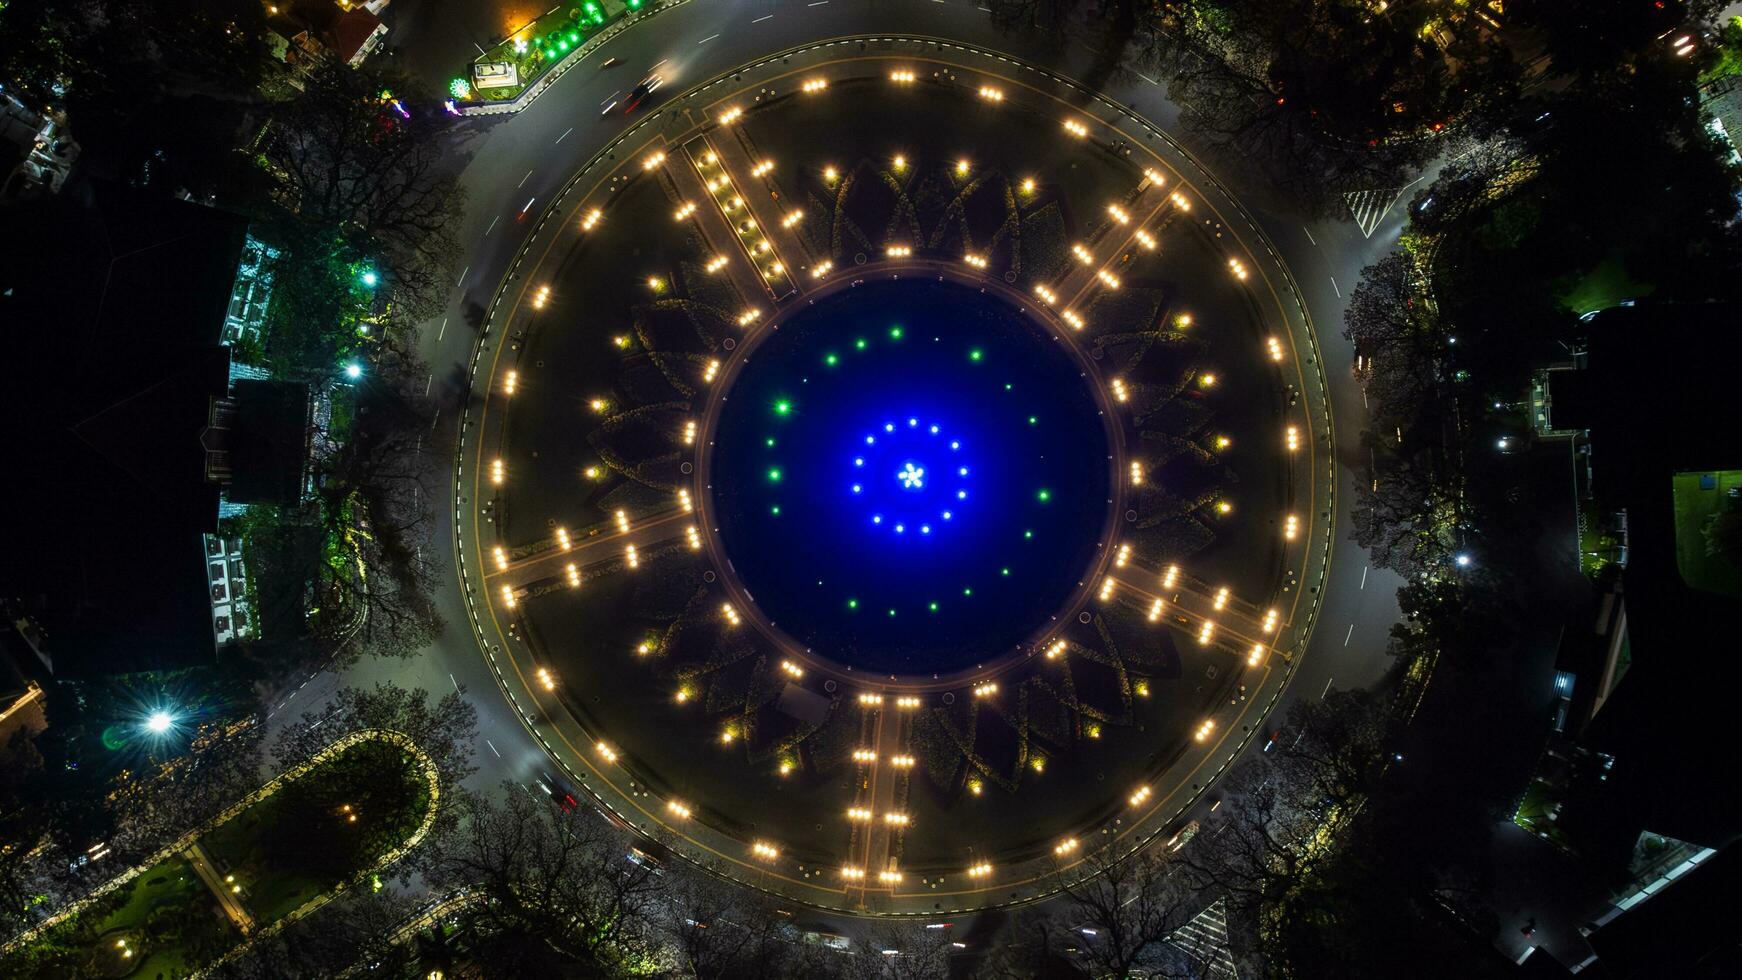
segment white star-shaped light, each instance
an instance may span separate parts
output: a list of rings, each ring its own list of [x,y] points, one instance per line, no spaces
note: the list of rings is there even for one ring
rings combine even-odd
[[[905,489],[918,489],[924,486],[925,468],[916,466],[913,462],[907,462],[897,474]]]

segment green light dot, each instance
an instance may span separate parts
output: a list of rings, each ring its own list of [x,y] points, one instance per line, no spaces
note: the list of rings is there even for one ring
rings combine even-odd
[[[771,437],[766,439],[766,446],[769,448],[774,448],[776,444],[776,440]]]
[[[1001,575],[1007,577],[1011,574],[1011,570],[1007,567],[1001,569]]]
[[[778,516],[781,512],[779,505],[775,505],[771,507],[771,514]]]
[[[1050,490],[1043,488],[1037,492],[1037,498],[1039,501],[1044,503],[1050,501]]]
[[[1024,538],[1030,540],[1035,536],[1032,530],[1025,530],[1024,534]]]
[[[983,351],[977,348],[976,348],[969,351],[969,359],[974,362],[980,362],[983,358]]]
[[[777,468],[771,468],[768,472],[768,478],[770,482],[779,482],[782,477],[782,471]]]
[[[963,596],[972,596],[972,588],[963,588]]]
[[[1005,391],[1010,391],[1013,389],[1013,385],[1007,382],[1004,386]]]
[[[892,617],[896,616],[896,609],[890,608],[888,611],[888,616]]]
[[[839,359],[837,355],[833,353],[830,353],[825,356],[825,363],[829,366],[837,366]]]
[[[847,605],[850,610],[856,610],[858,607],[858,602],[856,598],[851,598],[847,601]]]
[[[889,336],[891,339],[898,340],[902,338],[903,334],[903,328],[898,325],[890,328],[889,332]]]
[[[934,613],[938,611],[940,605],[934,601],[929,603],[929,610]]]
[[[784,416],[790,414],[792,407],[792,403],[788,400],[783,399],[778,401],[774,405],[774,410],[776,414]]]
[[[1032,426],[1038,424],[1038,418],[1035,416],[1029,416],[1028,419],[1028,423]]]
[[[855,347],[859,350],[865,350],[867,347],[867,341],[862,338],[855,340]]]

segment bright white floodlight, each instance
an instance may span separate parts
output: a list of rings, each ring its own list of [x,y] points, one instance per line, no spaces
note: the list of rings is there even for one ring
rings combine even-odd
[[[148,717],[145,724],[146,729],[153,734],[164,734],[174,725],[175,719],[172,714],[164,710],[158,710],[152,712]]]

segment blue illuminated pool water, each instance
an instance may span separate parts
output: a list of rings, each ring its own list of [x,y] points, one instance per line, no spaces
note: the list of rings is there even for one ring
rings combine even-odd
[[[766,615],[791,637],[823,656],[873,672],[927,674],[972,666],[1014,648],[1058,612],[1096,554],[1108,507],[1108,439],[1087,381],[1062,343],[1001,302],[961,285],[915,281],[868,285],[832,295],[787,320],[750,354],[722,408],[713,446],[712,493],[721,539],[740,581]]]

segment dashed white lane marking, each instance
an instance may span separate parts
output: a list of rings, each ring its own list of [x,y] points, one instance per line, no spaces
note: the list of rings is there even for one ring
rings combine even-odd
[[[492,220],[486,230],[485,234],[488,235],[496,225],[499,220],[500,215],[496,215]]]
[[[770,19],[775,15],[769,14],[755,19],[750,23],[755,24]]]
[[[449,674],[451,683],[452,683],[457,693],[460,689],[454,676],[451,672]]]
[[[534,171],[530,169],[517,185],[517,189],[523,187]]]
[[[501,759],[501,754],[489,739],[486,737],[486,744],[497,757]]]
[[[1311,234],[1310,230],[1303,226],[1302,229],[1308,238],[1310,243],[1316,247],[1316,240]]]
[[[1364,566],[1360,586],[1359,588],[1364,590],[1365,585],[1367,578],[1367,576],[1370,566]]]
[[[1332,682],[1332,678],[1327,678],[1327,682],[1324,689],[1321,693],[1321,700],[1327,695]]]
[[[456,287],[459,287],[464,281],[466,276],[469,271],[469,264],[462,272],[456,282]]]
[[[558,144],[568,135],[573,132],[574,127],[571,127],[561,135],[559,136],[553,145]]]
[[[719,34],[715,34],[708,37],[704,38],[697,42],[698,45],[706,43],[720,36]]]
[[[1340,288],[1335,280],[1334,276],[1329,277],[1334,290],[1338,298],[1341,298]]]
[[[438,332],[438,344],[445,333],[445,328],[449,319],[445,317]]]
[[[1346,634],[1344,646],[1347,647],[1352,637],[1353,628],[1355,628],[1353,623],[1351,623]]]

